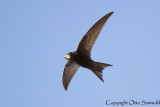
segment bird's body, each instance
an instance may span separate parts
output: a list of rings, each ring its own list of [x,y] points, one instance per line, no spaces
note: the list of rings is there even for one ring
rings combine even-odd
[[[114,12],[111,12],[109,13],[103,17],[93,25],[90,29],[84,36],[80,42],[78,47],[76,51],[74,52],[70,52],[64,56],[68,61],[66,64],[63,75],[63,84],[65,89],[67,90],[67,88],[72,78],[76,72],[79,67],[82,66],[82,67],[90,69],[99,79],[103,81],[102,74],[102,70],[106,67],[111,66],[113,65],[97,62],[93,61],[90,56],[91,52],[91,50],[102,28],[107,20],[113,13]]]
[[[90,68],[93,61],[92,62],[92,58],[91,60],[90,57],[82,53],[75,52],[73,53],[75,58],[74,59],[75,62],[81,66],[86,68]]]

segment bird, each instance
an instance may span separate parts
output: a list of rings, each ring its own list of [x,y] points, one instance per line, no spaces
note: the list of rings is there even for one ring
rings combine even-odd
[[[91,59],[91,50],[102,29],[104,25],[107,22],[108,18],[115,12],[110,12],[97,21],[88,31],[83,37],[79,43],[79,44],[76,51],[67,53],[64,57],[67,61],[68,60],[66,64],[65,65],[63,73],[63,77],[62,78],[64,89],[67,91],[68,86],[72,78],[73,77],[80,66],[86,68],[90,70],[103,82],[104,82],[103,78],[102,77],[103,69],[107,67],[112,66],[111,64],[101,63],[102,62],[97,62]]]

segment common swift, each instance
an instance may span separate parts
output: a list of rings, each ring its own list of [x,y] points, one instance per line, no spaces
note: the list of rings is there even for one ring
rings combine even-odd
[[[63,85],[66,91],[67,91],[68,86],[72,78],[76,72],[79,67],[81,66],[85,68],[90,69],[100,80],[104,82],[103,78],[102,77],[102,71],[105,67],[112,66],[111,64],[107,64],[93,61],[91,58],[91,50],[95,42],[98,37],[99,34],[105,23],[108,19],[113,13],[112,11],[104,16],[93,25],[89,30],[83,37],[80,42],[76,51],[74,52],[70,52],[65,55],[64,58],[68,60],[65,66],[63,74]]]

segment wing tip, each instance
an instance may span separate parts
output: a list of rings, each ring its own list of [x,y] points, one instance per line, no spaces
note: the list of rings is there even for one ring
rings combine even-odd
[[[103,77],[101,81],[104,83]]]
[[[111,16],[114,12],[114,11],[111,12],[107,14],[107,15]]]
[[[63,75],[63,79],[62,80],[64,89],[67,91],[68,86],[64,78],[64,73]]]
[[[115,12],[113,11],[109,13],[113,14]]]
[[[67,87],[63,89],[65,89],[65,91],[67,91]]]
[[[68,86],[63,83],[63,86],[65,90],[66,92],[68,88]]]

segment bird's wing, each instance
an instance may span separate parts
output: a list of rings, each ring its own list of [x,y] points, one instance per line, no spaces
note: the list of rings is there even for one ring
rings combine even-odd
[[[102,28],[107,20],[113,13],[114,12],[112,12],[108,13],[108,14],[104,16],[94,24],[84,36],[81,40],[77,49],[77,52],[81,52],[88,56],[90,56],[90,53],[93,46]]]
[[[79,67],[80,67],[75,61],[71,61],[71,60],[67,62],[64,69],[63,76],[63,85],[65,89],[66,91],[67,89],[69,84],[72,78],[76,72]]]

